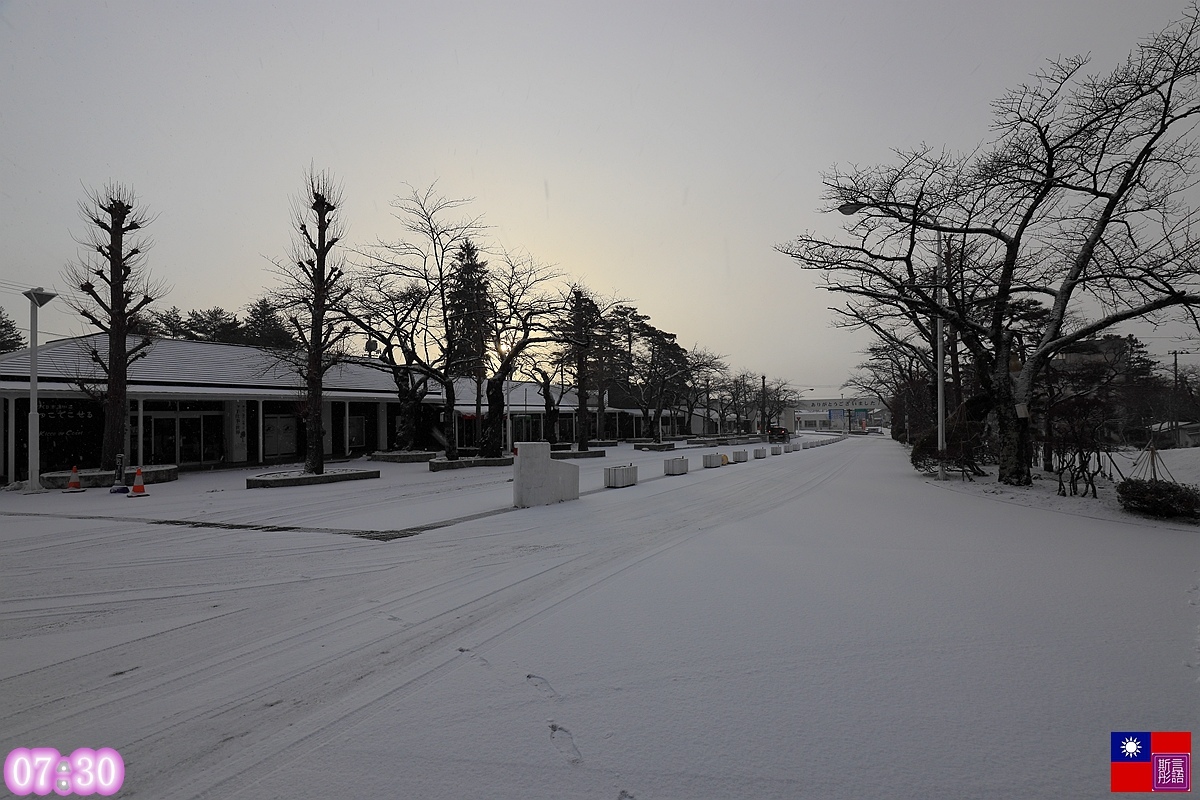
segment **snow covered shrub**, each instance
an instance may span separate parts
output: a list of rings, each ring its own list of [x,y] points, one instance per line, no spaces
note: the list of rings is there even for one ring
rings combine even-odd
[[[963,422],[951,420],[946,423],[946,469],[954,471],[964,471],[970,475],[981,476],[986,474],[978,465],[992,460],[983,423],[974,421]],[[930,473],[936,472],[938,467],[937,430],[935,428],[924,432],[915,437],[909,459],[915,468]]]
[[[1163,481],[1128,478],[1117,484],[1117,496],[1122,507],[1127,511],[1163,518],[1175,517],[1200,518],[1200,487]]]

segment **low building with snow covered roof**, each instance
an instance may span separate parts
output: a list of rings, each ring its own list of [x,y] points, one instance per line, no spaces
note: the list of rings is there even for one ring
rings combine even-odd
[[[145,356],[130,364],[128,382],[129,418],[126,455],[129,465],[175,464],[187,469],[300,461],[304,457],[303,382],[291,367],[270,350],[253,346],[158,338]],[[104,413],[96,394],[103,391],[103,372],[88,354],[93,346],[103,347],[103,334],[50,341],[37,347],[42,472],[98,466]],[[326,457],[344,457],[393,447],[402,408],[391,371],[368,358],[354,358],[331,368],[324,378],[323,430]],[[0,355],[0,403],[2,411],[2,484],[26,478],[30,356],[28,349]],[[544,402],[537,384],[514,381],[506,383],[507,437],[514,441],[544,439]],[[442,387],[432,382],[416,423],[418,446],[440,451],[443,441]],[[474,445],[475,385],[472,379],[456,380],[455,422],[460,445]],[[571,441],[575,430],[576,394],[559,386],[560,440]],[[608,409],[609,431],[638,427],[627,423],[637,412],[626,409]]]

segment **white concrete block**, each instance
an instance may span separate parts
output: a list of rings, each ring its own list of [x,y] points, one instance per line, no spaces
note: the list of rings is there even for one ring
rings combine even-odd
[[[575,464],[551,459],[549,442],[517,442],[517,453],[513,468],[513,486],[514,506],[521,508],[579,499],[579,467]]]
[[[688,473],[689,463],[687,457],[678,457],[664,460],[664,475],[683,475]]]
[[[755,459],[762,459],[767,457],[767,452],[766,448],[754,448],[753,454]]]
[[[722,466],[722,458],[720,453],[709,453],[703,455],[703,466],[706,468],[717,468]]]
[[[637,465],[623,465],[615,466],[605,467],[605,486],[608,488],[621,488],[631,486],[637,483]]]
[[[748,454],[746,450],[737,450],[733,452],[733,461],[736,463],[746,462],[748,459]]]

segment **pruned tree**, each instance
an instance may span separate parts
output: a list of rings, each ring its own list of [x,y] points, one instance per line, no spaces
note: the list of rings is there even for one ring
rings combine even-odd
[[[139,205],[139,200],[131,188],[120,183],[108,183],[102,190],[89,192],[78,208],[88,227],[88,233],[77,241],[83,249],[79,256],[65,267],[64,277],[76,293],[67,297],[67,303],[91,325],[106,334],[106,348],[89,347],[89,357],[99,366],[103,376],[104,428],[100,458],[101,469],[115,469],[117,454],[124,452],[128,420],[127,381],[130,364],[146,355],[153,340],[143,333],[136,341],[130,342],[131,330],[150,304],[165,294],[166,286],[151,279],[145,263],[145,255],[150,243],[140,232],[153,220]]]
[[[860,215],[847,228],[852,240],[844,243],[806,234],[779,248],[804,268],[823,272],[827,289],[850,296],[849,306],[869,316],[879,311],[927,320],[941,317],[970,354],[991,407],[999,445],[1000,481],[1018,485],[1030,483],[1031,439],[1027,411],[1046,361],[1066,347],[1133,318],[1161,319],[1172,308],[1194,324],[1200,293],[1196,215],[1188,203],[1200,150],[1194,128],[1200,105],[1200,11],[1193,2],[1179,22],[1142,41],[1125,62],[1106,74],[1089,74],[1087,57],[1061,58],[995,103],[995,143],[961,156],[924,147],[899,152],[896,164],[833,171],[824,177],[829,208]],[[1049,304],[1039,338],[1020,342],[1012,325],[1014,303],[1039,297]],[[947,258],[944,241],[955,241],[962,258]]]
[[[273,261],[280,284],[274,295],[275,303],[290,323],[299,345],[284,357],[304,382],[304,412],[306,447],[304,471],[313,474],[324,474],[323,379],[326,372],[345,358],[345,348],[350,331],[340,312],[351,287],[345,272],[341,245],[344,229],[341,213],[343,191],[329,172],[310,167],[304,177],[304,187],[294,200],[292,214],[294,230],[291,259]]]
[[[26,347],[26,339],[14,321],[3,308],[0,308],[0,353],[12,352]]]

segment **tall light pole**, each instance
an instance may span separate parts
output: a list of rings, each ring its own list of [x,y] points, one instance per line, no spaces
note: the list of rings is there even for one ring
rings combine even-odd
[[[31,301],[30,328],[30,408],[28,416],[28,477],[26,493],[44,492],[40,481],[40,421],[38,409],[37,358],[37,325],[38,309],[57,297],[56,293],[45,291],[41,286],[22,292]]]
[[[937,344],[937,386],[938,448],[938,481],[946,480],[945,462],[946,448],[945,413],[944,350],[943,318],[940,312],[941,294],[941,277],[943,253],[941,232],[937,236],[937,260],[935,266],[934,285],[934,293],[935,304],[939,309],[935,324]]]
[[[764,435],[768,435],[767,406],[766,381],[766,376],[762,375],[762,419],[761,428]]]

